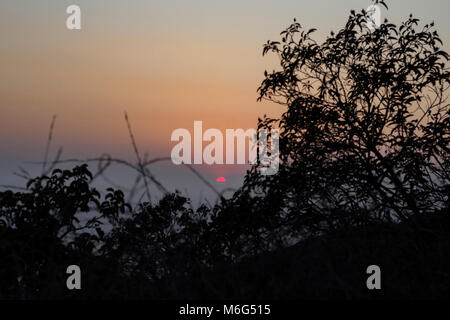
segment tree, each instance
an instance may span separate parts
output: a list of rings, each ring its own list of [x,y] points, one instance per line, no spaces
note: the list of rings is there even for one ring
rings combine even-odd
[[[300,225],[318,230],[344,224],[360,223],[369,219],[394,220],[406,220],[413,214],[434,212],[449,207],[450,155],[450,110],[446,94],[450,81],[450,75],[447,64],[449,56],[442,48],[442,43],[432,23],[419,28],[419,20],[411,16],[398,27],[386,20],[380,27],[372,31],[367,27],[368,13],[364,11],[357,13],[352,10],[345,27],[335,34],[331,33],[323,43],[319,44],[312,37],[315,29],[306,30],[295,20],[281,35],[281,41],[267,41],[262,54],[273,53],[279,57],[281,70],[265,73],[265,78],[258,90],[259,100],[266,99],[286,106],[286,110],[280,118],[263,118],[258,126],[270,129],[279,125],[280,135],[281,168],[278,174],[270,177],[258,176],[255,171],[247,181],[247,189],[282,199],[275,210],[287,212]],[[375,1],[387,8],[384,1]]]
[[[27,182],[27,190],[22,192],[14,192],[7,190],[0,193],[0,274],[0,298],[18,297],[24,299],[42,297],[61,297],[67,295],[64,278],[66,268],[74,262],[81,265],[83,270],[92,269],[85,280],[94,282],[93,288],[99,288],[104,283],[108,284],[108,276],[117,264],[108,257],[99,255],[98,250],[104,242],[104,233],[101,227],[107,221],[113,224],[121,214],[132,209],[124,200],[123,191],[109,189],[102,202],[100,193],[89,185],[92,175],[85,164],[70,170],[55,169],[50,176],[43,175]],[[114,274],[118,280],[120,274]],[[87,293],[92,294],[93,290]]]

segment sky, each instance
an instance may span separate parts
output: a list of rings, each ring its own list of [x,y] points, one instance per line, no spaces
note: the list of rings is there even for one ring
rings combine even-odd
[[[128,114],[140,152],[150,157],[168,157],[174,144],[169,140],[173,129],[184,128],[193,131],[193,120],[202,120],[204,128],[232,129],[256,127],[257,119],[265,114],[276,116],[283,112],[282,106],[267,102],[257,102],[257,88],[263,79],[264,70],[276,69],[276,58],[262,56],[262,45],[269,40],[278,40],[280,32],[296,18],[305,28],[317,28],[316,38],[322,41],[331,30],[342,28],[351,9],[365,9],[371,4],[371,0],[229,0],[225,1],[207,0],[69,0],[1,0],[0,8],[0,184],[18,184],[14,171],[21,165],[36,174],[40,169],[29,161],[42,161],[52,115],[57,115],[51,150],[52,157],[60,145],[64,148],[62,158],[90,158],[106,152],[116,157],[134,161],[135,157],[124,119],[124,110]],[[388,1],[389,11],[382,10],[382,16],[397,24],[412,13],[426,23],[434,21],[448,52],[450,40],[450,0],[396,0]],[[175,167],[169,163],[157,165],[152,172],[172,188],[184,190],[194,197],[210,192],[192,173],[183,168]],[[212,184],[219,175],[228,178],[227,184],[217,185],[218,189],[239,185],[247,166],[240,165],[197,167]],[[65,23],[68,16],[65,9],[74,3],[81,8],[82,30],[68,30]],[[129,179],[131,173],[119,170],[111,174],[119,184]]]

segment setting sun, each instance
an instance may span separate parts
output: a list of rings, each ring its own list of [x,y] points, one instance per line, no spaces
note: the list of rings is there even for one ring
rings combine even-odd
[[[216,181],[217,183],[222,184],[226,183],[226,178],[221,176],[217,178]]]

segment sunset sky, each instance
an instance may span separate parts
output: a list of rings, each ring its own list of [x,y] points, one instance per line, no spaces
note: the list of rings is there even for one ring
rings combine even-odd
[[[171,132],[178,128],[192,129],[194,120],[202,120],[205,128],[254,128],[258,117],[266,113],[276,115],[284,110],[279,106],[269,103],[258,103],[256,90],[263,78],[263,70],[276,68],[276,59],[262,56],[262,45],[268,40],[278,40],[280,32],[296,18],[306,28],[318,28],[317,39],[323,40],[330,31],[339,29],[345,22],[350,10],[367,8],[372,2],[368,0],[318,0],[314,1],[292,0],[194,0],[190,1],[168,0],[1,0],[0,7],[0,183],[17,183],[13,172],[20,164],[34,171],[27,161],[43,159],[49,125],[53,114],[57,117],[52,147],[53,155],[59,145],[64,147],[63,158],[83,158],[97,156],[104,152],[133,161],[133,153],[123,116],[124,111],[128,112],[139,148],[153,157],[169,156],[174,143],[170,141]],[[448,52],[450,40],[450,0],[397,0],[388,2],[390,9],[382,15],[397,24],[412,13],[426,23],[434,21]],[[174,188],[190,188],[195,177],[179,169],[171,170],[168,164],[159,168],[159,176]],[[222,166],[217,168],[201,168],[213,184],[219,175],[242,177],[243,166],[228,167]],[[66,28],[66,9],[71,3],[80,6],[82,14],[82,29],[71,31]]]

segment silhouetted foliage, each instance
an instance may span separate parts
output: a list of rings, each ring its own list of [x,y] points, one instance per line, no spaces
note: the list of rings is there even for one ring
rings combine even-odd
[[[398,27],[387,21],[372,32],[366,25],[368,19],[366,12],[356,13],[352,11],[345,27],[336,34],[332,33],[321,45],[311,38],[315,29],[304,30],[297,21],[281,33],[281,42],[269,41],[264,47],[264,54],[271,52],[279,56],[281,70],[267,73],[259,89],[260,99],[266,99],[288,106],[280,119],[263,118],[258,125],[269,128],[280,127],[280,145],[282,164],[279,174],[268,178],[253,175],[249,182],[250,188],[260,190],[278,199],[276,211],[284,211],[302,227],[320,230],[377,219],[392,221],[406,220],[412,214],[431,213],[449,206],[449,174],[450,110],[446,94],[450,81],[450,74],[446,65],[449,55],[441,49],[442,43],[432,23],[419,28],[419,20],[411,16]]]
[[[377,297],[366,290],[364,276],[367,265],[377,262],[389,272],[387,290],[379,295],[402,297],[425,295],[431,297],[448,295],[450,284],[448,278],[450,239],[448,216],[450,187],[449,171],[450,109],[445,99],[450,77],[446,64],[448,56],[441,48],[441,42],[431,23],[418,30],[418,20],[411,17],[399,27],[387,22],[372,32],[365,25],[368,14],[352,12],[344,28],[320,45],[311,38],[314,29],[306,31],[296,21],[281,34],[281,42],[269,41],[264,47],[264,54],[271,52],[279,56],[282,70],[267,73],[259,89],[260,97],[286,105],[286,110],[279,119],[264,118],[258,123],[261,128],[280,128],[281,165],[278,173],[271,176],[260,176],[255,165],[247,174],[243,185],[231,199],[223,199],[214,207],[204,205],[194,210],[189,200],[178,193],[169,193],[157,203],[143,202],[134,207],[127,203],[123,191],[109,188],[104,195],[91,186],[92,175],[85,164],[69,170],[60,170],[29,180],[26,191],[16,192],[9,190],[0,192],[0,298],[103,297],[192,298]],[[72,264],[78,264],[83,271],[83,291],[69,291],[66,287],[66,267]],[[139,169],[145,171],[139,158]]]

